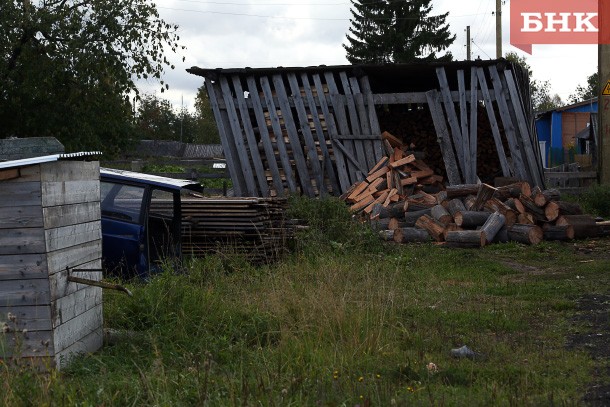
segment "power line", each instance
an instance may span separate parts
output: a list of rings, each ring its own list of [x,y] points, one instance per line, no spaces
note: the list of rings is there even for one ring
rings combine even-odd
[[[473,39],[472,43],[482,52],[490,59],[493,59],[480,47],[479,46]]]

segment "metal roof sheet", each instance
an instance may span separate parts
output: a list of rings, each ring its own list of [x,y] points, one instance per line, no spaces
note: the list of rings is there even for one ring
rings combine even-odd
[[[79,158],[92,157],[102,155],[102,152],[96,151],[92,152],[88,152],[66,153],[56,154],[22,159],[0,162],[0,169],[12,168],[25,166],[43,163],[56,161],[66,159]]]
[[[191,190],[200,192],[204,190],[201,184],[195,181],[169,178],[160,176],[123,170],[112,169],[108,168],[100,168],[100,173],[101,177],[110,179],[119,180],[137,183],[141,183],[163,187],[168,189],[177,190],[185,188]]]

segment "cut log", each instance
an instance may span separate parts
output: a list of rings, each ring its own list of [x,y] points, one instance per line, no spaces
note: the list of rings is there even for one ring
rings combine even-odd
[[[574,239],[574,230],[573,226],[569,225],[554,226],[546,223],[543,227],[544,239],[551,241],[566,241]]]
[[[503,226],[498,232],[495,237],[493,241],[493,243],[507,243],[510,241],[508,236],[508,232],[509,228],[507,226]]]
[[[389,164],[390,167],[394,169],[399,168],[415,161],[415,157],[414,155],[410,155],[406,157],[405,157],[393,162],[394,163]],[[428,174],[431,175],[433,174]]]
[[[479,230],[467,230],[463,231],[452,231],[447,233],[446,238],[447,246],[451,247],[464,248],[478,248],[482,247],[486,244],[486,240],[485,236],[483,232]]]
[[[506,220],[505,216],[498,212],[493,212],[495,213],[491,214],[481,229],[485,237],[487,243],[491,243],[494,239],[496,235],[502,227],[504,227]]]
[[[407,227],[394,230],[393,240],[398,243],[424,242],[427,242],[431,240],[430,236],[426,230],[421,229],[413,227]]]
[[[599,229],[596,222],[595,218],[589,215],[565,215],[559,217],[556,222],[556,226],[568,225],[572,226],[574,230],[574,238],[579,239],[599,237],[600,233]]]
[[[464,198],[463,197],[464,206],[465,206],[467,210],[471,210],[472,207],[476,199],[476,196],[472,195],[469,195]]]
[[[393,241],[395,231],[393,230],[383,230],[379,231],[379,236],[382,240],[387,241]]]
[[[435,205],[431,210],[431,216],[443,224],[446,225],[452,222],[453,222],[453,218],[447,210],[441,205]]]
[[[547,199],[543,192],[539,186],[534,186],[536,187],[532,188],[532,193],[531,198],[535,205],[541,208],[545,207],[547,203]]]
[[[378,170],[387,165],[388,165],[389,161],[389,159],[386,155],[379,160],[375,166],[371,169],[367,175],[367,176],[371,175],[377,171]]]
[[[535,221],[540,222],[544,222],[547,220],[544,209],[536,205],[533,199],[528,196],[521,194],[519,200],[525,208],[527,212],[533,215]]]
[[[525,244],[532,245],[538,244],[542,241],[543,237],[543,232],[541,228],[535,225],[516,224],[509,228],[508,229],[508,236],[509,240]]]
[[[357,197],[368,188],[369,184],[367,182],[363,181],[362,182],[355,184],[354,185],[353,189],[346,199],[348,203],[354,203],[356,198]]]
[[[550,201],[546,206],[544,210],[545,212],[545,218],[549,221],[555,221],[559,216],[564,215],[579,215],[583,214],[582,208],[576,203],[561,201]]]
[[[407,198],[403,204],[403,210],[406,212],[414,212],[429,209],[435,206],[436,205],[419,201],[410,199],[412,198]]]
[[[383,204],[376,204],[373,208],[371,215],[371,219],[376,218],[384,219],[385,218],[400,218],[400,219],[404,218],[404,208],[403,210],[404,202],[398,202],[396,203],[390,204],[386,207],[383,206]]]
[[[366,178],[366,181],[370,183],[379,178],[390,172],[390,168],[386,166],[387,167],[383,167],[371,174]]]
[[[513,198],[509,198],[504,202],[506,206],[507,206],[513,210],[518,214],[521,214],[526,213],[525,207],[523,205],[518,199]]]
[[[517,222],[520,224],[534,225],[535,224],[535,220],[533,215],[529,213],[521,213],[523,214],[519,214],[517,218]]]
[[[372,195],[368,195],[366,198],[358,202],[354,205],[350,207],[350,211],[355,212],[356,212],[365,208],[369,205],[375,201],[375,200]]]
[[[473,229],[481,226],[485,224],[489,217],[490,217],[491,213],[487,212],[471,211],[462,211],[455,214],[454,218],[457,225],[465,229]]]
[[[438,192],[436,195],[438,204],[442,204],[448,200],[446,190],[445,190]]]
[[[392,151],[394,147],[398,147],[400,148],[403,144],[401,140],[390,133],[386,131],[384,131],[381,135],[382,139],[387,141],[392,148]]]
[[[395,230],[401,228],[407,227],[405,222],[400,220],[397,218],[391,218],[388,225],[387,229],[391,230]]]
[[[480,211],[484,206],[487,201],[492,198],[497,189],[487,184],[484,183],[480,185],[479,190],[477,194],[476,199],[470,209],[472,211]]]
[[[453,216],[458,212],[462,212],[466,211],[466,208],[464,204],[461,199],[456,198],[449,201],[447,209],[449,213]]]
[[[435,240],[441,243],[444,239],[444,233],[445,226],[429,215],[422,215],[417,221],[415,225],[417,227],[426,230],[431,237]]]
[[[444,237],[446,238],[447,233],[454,231],[459,231],[464,230],[458,226],[458,225],[454,223],[449,223],[451,224],[446,225],[444,233]]]
[[[389,230],[390,218],[385,218],[383,219],[371,219],[370,224],[371,228],[376,231]]]
[[[531,188],[528,182],[519,182],[506,186],[497,188],[496,197],[501,200],[504,201],[510,198],[518,198],[522,194],[527,196],[531,196]]]
[[[468,196],[469,195],[476,195],[479,191],[479,184],[461,184],[457,185],[451,185],[446,188],[447,199],[451,199]]]
[[[542,192],[548,202],[555,201],[560,201],[561,199],[561,194],[559,190],[557,189],[550,189]]]
[[[431,208],[427,208],[429,209],[426,209],[414,212],[406,212],[405,215],[405,220],[404,220],[407,227],[411,227],[415,226],[416,223],[419,218],[425,215],[430,215],[431,213]]]
[[[491,198],[493,199],[488,200],[485,206],[486,209],[492,212],[498,212],[505,216],[505,222],[506,226],[511,226],[516,223],[517,217],[516,213],[510,208],[500,200],[496,198]]]

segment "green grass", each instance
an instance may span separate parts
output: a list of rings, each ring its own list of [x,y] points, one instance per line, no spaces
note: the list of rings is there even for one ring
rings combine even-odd
[[[164,273],[146,285],[130,285],[135,297],[104,291],[105,326],[131,333],[96,354],[79,358],[59,373],[43,375],[1,367],[0,403],[7,405],[275,405],[279,406],[432,405],[557,405],[578,403],[591,379],[592,360],[585,352],[568,351],[565,346],[576,297],[586,292],[594,292],[608,283],[608,259],[580,264],[571,244],[555,244],[527,247],[514,244],[493,246],[480,250],[447,250],[432,245],[384,246],[372,241],[367,231],[349,221],[350,216],[334,200],[315,202],[298,199],[292,202],[292,215],[308,215],[312,228],[299,237],[298,250],[278,264],[257,268],[236,257],[212,257],[187,263],[189,274]],[[464,344],[485,355],[481,360],[452,359],[450,349]]]

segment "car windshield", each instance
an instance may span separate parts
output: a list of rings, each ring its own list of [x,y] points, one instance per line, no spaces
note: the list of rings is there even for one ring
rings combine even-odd
[[[102,215],[106,217],[135,223],[139,223],[142,207],[142,203],[145,189],[141,187],[117,183],[103,181],[101,184],[101,205]]]

